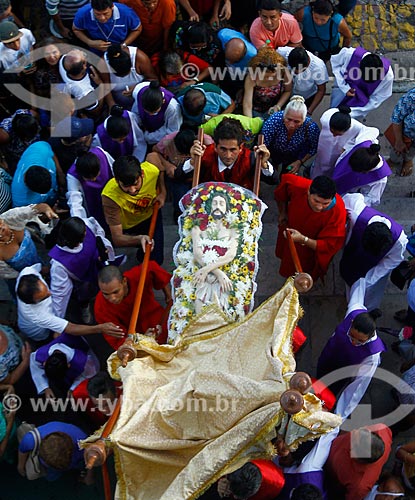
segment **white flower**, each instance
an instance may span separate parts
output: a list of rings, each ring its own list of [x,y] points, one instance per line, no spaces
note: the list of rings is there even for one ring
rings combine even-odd
[[[191,281],[183,281],[181,285],[181,289],[187,300],[194,291],[194,287]]]
[[[188,250],[184,250],[186,251],[178,252],[177,255],[177,264],[180,265],[186,265],[188,262],[193,260],[193,253]]]
[[[232,225],[238,222],[239,220],[239,215],[237,212],[231,213],[233,212],[228,212],[225,217],[225,221],[230,225]]]
[[[219,257],[219,254],[213,249],[207,249],[203,254],[203,262],[207,265],[216,262]]]

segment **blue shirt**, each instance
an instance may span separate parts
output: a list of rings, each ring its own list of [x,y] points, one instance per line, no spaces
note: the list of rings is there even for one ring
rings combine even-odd
[[[108,41],[114,43],[123,43],[130,32],[138,29],[141,23],[140,19],[131,8],[119,3],[114,3],[113,15],[107,22],[101,23],[96,20],[90,4],[88,4],[78,10],[74,20],[74,25],[76,29],[86,31],[88,37],[94,40],[99,40]]]
[[[289,141],[286,127],[283,120],[284,112],[280,111],[273,114],[263,125],[262,132],[264,135],[264,141],[267,147],[273,152],[286,152],[293,153],[298,159],[302,159],[307,153],[312,156],[316,154],[320,131],[319,127],[311,118],[307,117],[302,125],[296,130]]]
[[[338,29],[344,17],[338,13],[334,13],[330,18],[326,24],[320,26],[313,22],[311,7],[307,5],[304,10],[302,25],[303,45],[306,49],[314,53],[317,52],[325,52],[339,45],[340,37]]]
[[[181,106],[182,110],[183,117],[190,121],[198,124],[199,125],[204,122],[204,115],[211,114],[220,114],[227,108],[232,104],[232,100],[227,94],[217,87],[218,92],[214,92],[206,91],[197,84],[188,87],[188,89],[195,88],[201,91],[205,95],[206,99],[206,104],[201,114],[197,116],[191,116],[185,111],[183,107],[183,103],[184,95],[180,96],[178,100]]]
[[[236,38],[241,40],[244,42],[246,49],[246,53],[244,57],[240,61],[231,64],[227,61],[225,61],[228,67],[242,68],[246,68],[251,58],[257,54],[257,50],[255,46],[251,43],[239,32],[228,28],[223,28],[218,33],[218,37],[220,41],[222,46],[222,50],[225,51],[226,45],[231,39]]]
[[[391,119],[392,123],[398,124],[403,123],[403,134],[415,141],[415,89],[412,89],[400,98],[393,111]]]
[[[12,183],[11,192],[12,190],[12,203],[13,207],[25,206],[32,204],[46,203],[53,206],[57,199],[58,191],[57,182],[56,165],[53,158],[54,154],[50,145],[44,141],[38,141],[29,146],[22,155],[18,164]],[[24,178],[27,171],[31,166],[39,166],[43,167],[49,171],[51,175],[52,185],[50,191],[44,194],[37,193],[29,189],[24,182]]]
[[[79,449],[77,441],[86,439],[87,434],[75,425],[57,421],[52,421],[37,428],[42,439],[55,432],[62,432],[66,434],[71,438],[73,445],[73,453],[71,463],[67,470],[78,469],[82,469],[84,466],[84,451]],[[29,432],[24,435],[19,445],[19,451],[22,453],[26,453],[32,451],[35,446],[35,441],[33,435]],[[48,466],[42,461],[42,464],[47,467],[47,480],[56,480],[61,476],[62,472]]]

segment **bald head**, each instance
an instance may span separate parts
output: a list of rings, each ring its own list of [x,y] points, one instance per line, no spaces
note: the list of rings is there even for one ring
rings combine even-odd
[[[225,57],[227,61],[231,64],[237,63],[245,56],[247,49],[245,44],[243,40],[239,38],[231,38],[225,47]]]
[[[104,267],[99,271],[98,276],[98,282],[101,283],[107,284],[113,281],[114,280],[121,282],[123,281],[123,275],[121,271],[117,266],[110,265]]]
[[[67,53],[64,57],[63,65],[68,74],[75,76],[79,75],[84,68],[86,61],[86,54],[81,50],[77,49],[73,49]]]

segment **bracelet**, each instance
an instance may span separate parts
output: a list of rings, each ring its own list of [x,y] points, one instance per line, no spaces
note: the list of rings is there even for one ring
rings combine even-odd
[[[304,240],[302,244],[300,245],[305,246],[309,239],[307,236],[304,236]]]
[[[127,45],[125,42],[121,44],[122,49],[123,48],[126,48],[127,46]]]

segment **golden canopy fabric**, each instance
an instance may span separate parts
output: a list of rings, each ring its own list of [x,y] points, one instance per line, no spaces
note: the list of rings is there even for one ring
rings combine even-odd
[[[251,458],[270,457],[274,452],[270,442],[286,414],[280,408],[279,399],[295,369],[295,363],[291,349],[291,333],[302,313],[292,279],[289,279],[283,288],[238,324],[228,324],[223,312],[213,305],[205,310],[191,323],[173,345],[158,345],[146,337],[136,335],[138,357],[123,369],[115,353],[108,361],[110,373],[123,381],[124,393],[120,416],[110,438],[115,453],[118,479],[116,498],[130,500],[176,500],[195,499],[222,475],[236,469]],[[316,438],[340,424],[339,417],[322,411],[320,401],[311,394],[306,397],[305,408],[288,423],[284,420],[285,440],[295,448],[302,441]]]

